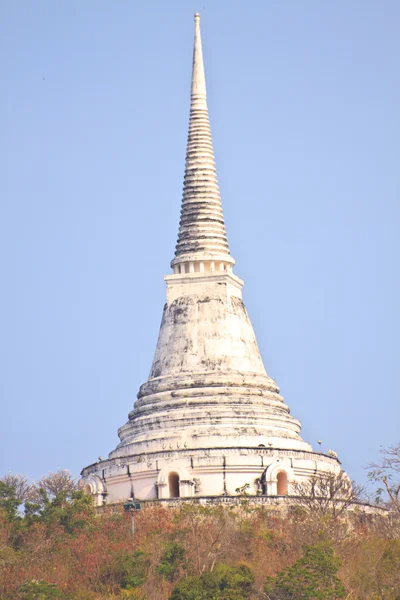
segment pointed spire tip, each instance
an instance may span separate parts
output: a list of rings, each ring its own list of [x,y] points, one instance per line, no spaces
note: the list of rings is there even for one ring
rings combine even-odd
[[[196,269],[192,272],[203,272],[206,267],[204,261],[218,262],[220,271],[222,265],[226,271],[235,263],[230,255],[220,197],[211,136],[206,96],[206,87],[200,28],[200,13],[195,13],[194,18],[194,41],[191,92],[190,119],[186,158],[184,184],[179,232],[174,258],[171,264],[175,274],[182,272],[182,263],[203,263],[203,271]]]

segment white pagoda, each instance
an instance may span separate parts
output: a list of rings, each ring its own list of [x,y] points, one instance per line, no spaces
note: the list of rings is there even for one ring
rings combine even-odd
[[[260,355],[252,325],[242,300],[243,281],[232,272],[236,261],[230,255],[216,173],[206,97],[206,88],[200,32],[200,17],[196,13],[189,127],[180,224],[175,256],[171,263],[172,273],[165,276],[167,296],[156,349],[148,380],[141,386],[128,422],[119,429],[120,444],[107,457],[83,469],[81,486],[94,496],[96,504],[121,502],[129,498],[148,500],[176,498],[234,496],[246,491],[249,495],[278,498],[291,494],[294,482],[319,473],[342,471],[336,454],[316,452],[300,436],[301,423],[290,414],[277,385],[267,374]]]

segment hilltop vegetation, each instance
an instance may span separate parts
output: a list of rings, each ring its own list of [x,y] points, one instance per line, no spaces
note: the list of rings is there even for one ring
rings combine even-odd
[[[309,505],[295,506],[285,518],[261,507],[251,508],[246,499],[234,508],[218,506],[206,507],[187,503],[176,509],[154,506],[135,513],[135,536],[132,540],[131,516],[120,508],[96,513],[90,498],[78,491],[68,473],[59,471],[31,487],[24,478],[8,476],[0,480],[0,600],[114,600],[128,598],[135,600],[232,600],[252,599],[289,600],[334,600],[338,598],[357,600],[400,600],[400,522],[395,503],[391,500],[392,516],[371,516],[355,511],[350,518],[334,511],[317,512]],[[396,490],[393,479],[387,480],[394,500]]]

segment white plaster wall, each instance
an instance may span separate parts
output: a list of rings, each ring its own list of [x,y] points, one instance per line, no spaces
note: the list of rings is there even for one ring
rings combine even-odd
[[[143,499],[155,498],[160,481],[168,468],[180,469],[183,493],[192,494],[194,479],[200,479],[199,494],[212,496],[234,491],[249,482],[252,493],[257,493],[255,479],[261,477],[268,465],[279,460],[290,461],[291,478],[302,478],[323,470],[339,468],[337,460],[312,453],[311,446],[301,439],[301,423],[292,416],[280,393],[277,385],[266,373],[251,323],[242,299],[242,281],[231,272],[234,261],[229,252],[215,168],[208,114],[198,15],[196,21],[190,120],[180,224],[175,256],[171,264],[175,274],[166,276],[167,298],[149,379],[141,387],[127,423],[119,429],[120,443],[110,454],[109,459],[83,469],[83,485],[86,481],[96,498],[105,497],[109,503],[128,498],[134,489],[135,497]],[[254,449],[261,443],[272,451],[258,452]],[[268,482],[270,492],[276,483],[273,476]],[[160,484],[164,494],[165,480]]]
[[[250,483],[248,493],[255,496],[259,487],[256,480],[264,480],[268,495],[276,495],[277,474],[282,470],[287,473],[290,484],[322,472],[331,471],[339,473],[341,469],[338,461],[332,457],[312,452],[309,459],[305,451],[300,458],[294,454],[290,457],[290,451],[286,451],[288,455],[283,457],[280,450],[225,449],[220,454],[215,450],[213,455],[205,455],[204,451],[164,453],[137,463],[130,461],[129,468],[110,466],[102,464],[95,465],[83,476],[82,485],[87,481],[93,481],[94,476],[101,478],[103,473],[106,477],[104,487],[107,491],[106,501],[111,503],[125,500],[131,496],[132,484],[135,498],[143,500],[157,499],[157,486],[161,481],[160,497],[165,498],[169,497],[167,476],[169,472],[178,472],[181,480],[187,482],[182,486],[185,496],[209,496],[236,495],[236,489]]]
[[[128,423],[119,429],[121,444],[110,454],[111,458],[144,452],[178,448],[202,448],[249,446],[266,443],[288,448],[311,449],[299,436],[300,423],[290,415],[276,384],[265,372],[250,321],[240,297],[241,281],[229,273],[206,275],[193,273],[185,276],[171,276],[167,279],[169,300],[164,310],[157,346],[149,380],[141,386],[134,409],[130,414]]]
[[[202,276],[193,274],[184,285],[180,283],[175,286],[175,281],[172,276],[167,279],[168,290],[167,295],[168,301],[164,310],[157,346],[149,379],[177,375],[188,372],[232,371],[256,373],[266,375],[259,352],[254,332],[237,288],[231,284],[232,275],[226,274],[207,277],[205,283]]]

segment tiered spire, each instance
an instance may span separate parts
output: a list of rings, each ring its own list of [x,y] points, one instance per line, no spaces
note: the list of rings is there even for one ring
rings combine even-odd
[[[227,501],[241,489],[249,488],[249,495],[271,495],[271,506],[276,506],[282,494],[295,492],[294,482],[329,472],[340,473],[340,465],[336,457],[316,453],[300,436],[301,423],[292,416],[275,383],[266,373],[251,323],[242,299],[242,281],[230,271],[234,262],[229,252],[215,168],[208,116],[198,13],[195,17],[195,33],[190,120],[181,218],[176,254],[172,264],[174,273],[165,276],[167,294],[154,358],[149,377],[140,389],[128,422],[119,429],[120,443],[109,457],[83,469],[80,486],[94,495],[98,505],[121,502],[130,497],[146,500],[206,497],[224,496]]]
[[[230,255],[225,226],[217,178],[208,113],[206,94],[206,88],[200,29],[200,16],[196,12],[191,95],[191,102],[183,194],[179,232],[174,259],[171,264],[178,273],[178,264],[208,260],[218,260],[227,266],[235,263]]]

